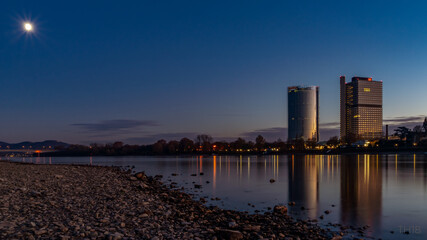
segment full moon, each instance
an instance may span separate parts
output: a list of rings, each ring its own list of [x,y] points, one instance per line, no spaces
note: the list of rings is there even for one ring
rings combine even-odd
[[[24,23],[24,27],[25,31],[30,32],[34,29],[33,28],[32,24],[27,22],[28,23]]]

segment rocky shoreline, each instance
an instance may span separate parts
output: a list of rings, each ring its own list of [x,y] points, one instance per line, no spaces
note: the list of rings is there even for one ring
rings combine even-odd
[[[159,178],[147,176],[143,173],[132,174],[130,170],[126,171],[113,167],[66,165],[41,165],[7,162],[0,162],[0,239],[197,239],[339,239],[343,236],[347,236],[347,231],[335,232],[318,226],[315,221],[297,221],[286,214],[287,210],[286,206],[276,206],[273,211],[262,214],[249,214],[244,212],[225,210],[215,207],[206,207],[199,201],[193,200],[191,196],[179,190],[174,190],[161,182]]]

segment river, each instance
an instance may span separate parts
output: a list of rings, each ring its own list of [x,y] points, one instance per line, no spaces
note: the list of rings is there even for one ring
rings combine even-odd
[[[298,219],[318,219],[320,224],[337,223],[359,227],[368,226],[367,236],[389,239],[427,239],[427,154],[385,154],[379,155],[356,154],[352,155],[279,155],[257,156],[220,156],[168,157],[92,157],[14,158],[8,160],[46,164],[85,164],[113,166],[134,166],[136,171],[144,171],[149,175],[163,175],[162,181],[167,184],[175,182],[178,187],[184,187],[184,191],[193,194],[195,199],[203,197],[208,200],[207,205],[215,205],[222,208],[252,212],[264,212],[275,205],[296,202],[295,206],[289,206],[289,214]],[[201,185],[201,188],[195,188],[194,184]]]

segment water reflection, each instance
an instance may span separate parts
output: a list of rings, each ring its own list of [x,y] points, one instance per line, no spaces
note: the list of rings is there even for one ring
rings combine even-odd
[[[217,188],[216,187],[216,162],[217,156],[214,156],[213,159],[213,189]]]
[[[289,172],[288,177],[289,201],[293,201],[297,203],[304,203],[305,208],[311,209],[308,213],[308,217],[315,218],[318,212],[319,188],[319,160],[317,156],[309,155],[292,155],[292,160],[288,162],[288,170]]]
[[[163,157],[90,157],[62,158],[32,158],[16,159],[19,161],[41,163],[70,163],[104,165],[135,166],[135,171],[144,171],[150,175],[160,174],[186,188],[188,192],[196,193],[196,198],[201,196],[218,197],[223,201],[209,201],[208,205],[218,205],[225,208],[253,212],[257,210],[266,211],[268,207],[293,201],[298,205],[291,207],[289,213],[299,218],[317,218],[327,210],[332,212],[318,223],[338,222],[355,226],[370,225],[370,235],[390,239],[399,239],[402,235],[398,234],[401,226],[408,226],[421,229],[421,233],[410,235],[411,239],[425,239],[427,230],[427,159],[427,155],[423,154],[390,155],[317,155],[225,156]],[[202,189],[194,190],[192,182],[203,185]],[[300,206],[304,206],[307,210],[300,212]],[[389,231],[395,231],[396,235],[391,235]],[[270,179],[275,179],[275,183],[270,183]],[[178,172],[177,176],[170,175]],[[331,204],[337,205],[334,209]]]
[[[353,156],[343,155],[345,156],[341,156],[341,181],[340,185],[341,205],[341,215],[340,217],[342,222],[351,225],[368,225],[373,229],[377,235],[381,230],[382,200],[382,163],[379,159],[378,155],[358,155],[357,159]]]

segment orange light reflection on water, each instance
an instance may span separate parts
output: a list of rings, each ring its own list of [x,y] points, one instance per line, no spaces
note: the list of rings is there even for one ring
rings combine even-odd
[[[216,173],[217,175],[216,168],[216,158],[218,157],[214,156],[213,157],[213,188],[215,191],[216,187],[216,176],[217,178]]]

